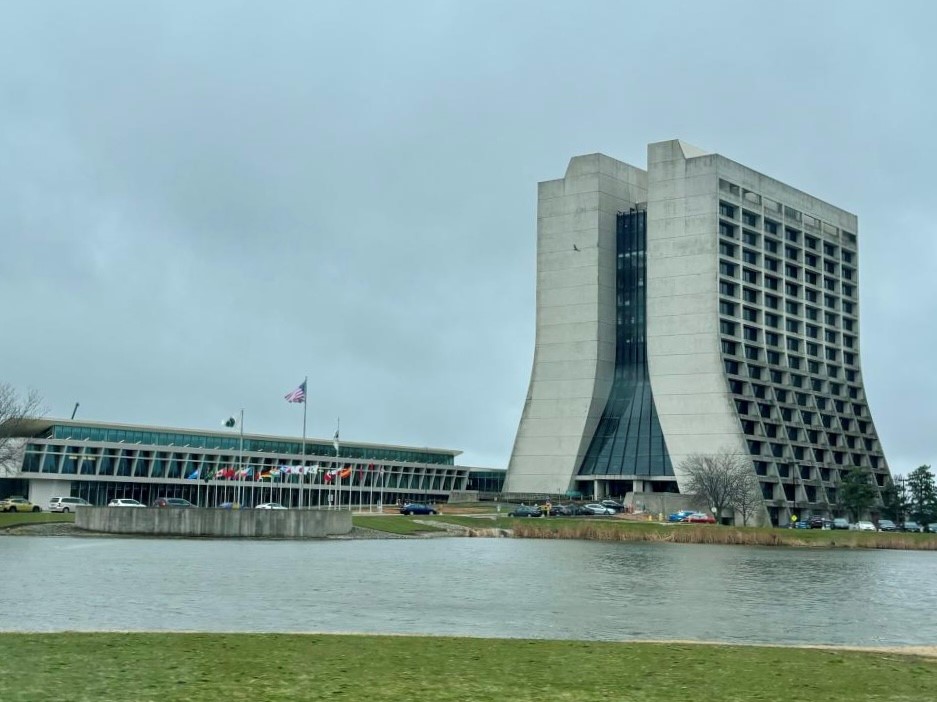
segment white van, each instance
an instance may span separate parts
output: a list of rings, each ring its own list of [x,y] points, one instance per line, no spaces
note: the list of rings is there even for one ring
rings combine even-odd
[[[49,503],[49,510],[52,512],[66,512],[75,511],[76,507],[88,506],[92,506],[87,500],[77,497],[51,497]]]

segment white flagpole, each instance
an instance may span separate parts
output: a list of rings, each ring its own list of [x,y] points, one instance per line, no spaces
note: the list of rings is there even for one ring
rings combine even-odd
[[[240,411],[239,431],[240,429],[239,442],[239,451],[238,455],[239,473],[239,478],[243,481],[243,448],[244,430],[243,426],[244,420],[244,410],[243,407]],[[241,488],[241,496],[235,501],[242,502],[243,500],[243,485]]]
[[[337,417],[337,426],[335,438],[335,442],[336,460],[339,461],[340,437],[340,417]],[[338,476],[337,499],[337,507],[341,509],[342,498],[341,483],[341,474],[344,469],[340,464]]]
[[[299,505],[301,510],[303,506],[303,495],[305,476],[306,454],[306,433],[308,386],[308,376],[305,375],[303,385],[303,407],[304,405],[303,422],[302,449],[302,459],[300,476]]]

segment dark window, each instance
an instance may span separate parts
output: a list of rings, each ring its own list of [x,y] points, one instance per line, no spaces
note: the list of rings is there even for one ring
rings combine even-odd
[[[613,381],[607,402],[579,470],[580,475],[632,474],[650,476],[674,476],[655,408],[647,370],[645,260],[647,238],[646,213],[639,211],[618,214],[616,237],[619,266],[616,277],[619,320],[616,331],[616,355]],[[719,287],[731,296],[735,296],[735,285],[723,282]],[[735,354],[735,343],[723,342],[723,349],[730,354]]]

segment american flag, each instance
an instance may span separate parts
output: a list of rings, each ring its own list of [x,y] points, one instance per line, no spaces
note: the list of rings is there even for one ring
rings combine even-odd
[[[290,403],[304,403],[306,395],[306,380],[299,387],[285,395],[285,399]]]

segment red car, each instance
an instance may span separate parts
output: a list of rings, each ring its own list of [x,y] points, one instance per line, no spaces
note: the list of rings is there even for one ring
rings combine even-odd
[[[698,512],[687,515],[682,521],[685,523],[712,524],[716,524],[716,520],[713,515],[705,513]]]

